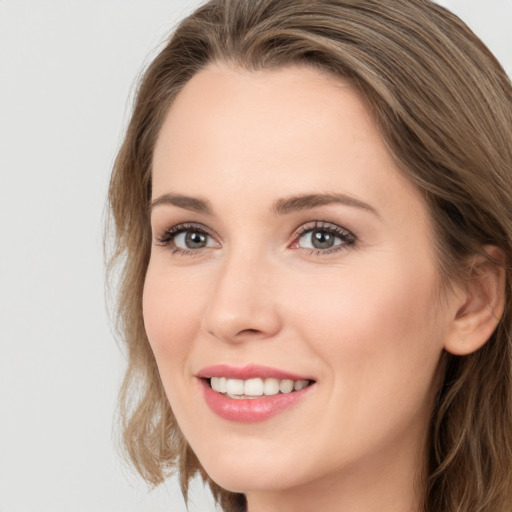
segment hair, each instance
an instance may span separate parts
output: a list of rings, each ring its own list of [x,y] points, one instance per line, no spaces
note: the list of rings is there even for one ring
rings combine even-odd
[[[506,290],[504,312],[493,335],[481,349],[467,356],[442,355],[442,375],[431,418],[427,474],[423,476],[423,512],[510,512],[512,501],[512,267],[512,88],[509,78],[494,56],[458,17],[429,0],[210,0],[182,21],[143,75],[138,87],[131,119],[113,168],[109,192],[110,231],[113,235],[108,270],[120,269],[116,310],[117,328],[127,350],[128,364],[120,395],[120,414],[124,448],[141,477],[156,486],[177,470],[186,499],[190,479],[199,472],[225,511],[246,511],[245,495],[224,491],[208,477],[179,429],[164,391],[145,331],[142,314],[142,294],[151,245],[148,209],[151,193],[152,156],[157,136],[172,102],[193,75],[210,63],[225,63],[247,71],[301,65],[317,68],[350,83],[363,96],[389,149],[403,172],[424,195],[436,230],[436,251],[440,273],[448,283],[460,278],[467,256],[480,253],[487,243],[499,247],[505,255]]]

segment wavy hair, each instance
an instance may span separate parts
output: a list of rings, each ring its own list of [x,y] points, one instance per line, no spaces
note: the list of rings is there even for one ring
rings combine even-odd
[[[120,395],[120,415],[124,446],[129,457],[143,478],[156,485],[177,470],[185,498],[190,480],[199,471],[226,512],[245,511],[245,495],[228,492],[209,479],[181,432],[165,395],[154,358],[145,333],[142,314],[142,292],[150,251],[148,208],[151,195],[152,150],[164,118],[176,96],[194,74],[213,61],[227,63],[243,69],[267,69],[296,64],[320,68],[350,83],[363,95],[389,149],[408,178],[425,194],[436,231],[436,250],[441,275],[449,282],[460,277],[461,262],[487,244],[499,247],[507,257],[505,311],[493,335],[480,350],[464,357],[443,353],[441,364],[443,373],[431,420],[428,470],[423,483],[423,512],[510,512],[512,501],[512,265],[512,88],[509,78],[493,55],[459,18],[430,0],[210,0],[182,21],[140,80],[129,126],[114,165],[109,192],[109,220],[107,238],[111,242],[108,269],[111,277],[117,268],[118,292],[116,308],[117,330],[127,351],[128,364]]]

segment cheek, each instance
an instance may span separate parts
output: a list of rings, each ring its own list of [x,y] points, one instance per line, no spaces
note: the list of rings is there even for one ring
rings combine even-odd
[[[444,319],[434,316],[435,301],[433,291],[435,277],[433,272],[418,273],[418,266],[408,269],[408,262],[396,260],[393,264],[383,261],[367,262],[358,269],[358,265],[352,265],[349,272],[342,269],[337,273],[331,273],[329,277],[316,279],[315,283],[305,283],[304,293],[297,297],[291,308],[302,318],[306,337],[322,359],[330,361],[334,380],[342,381],[344,386],[360,386],[366,378],[394,384],[418,374],[425,376],[420,385],[424,385],[429,382],[442,350],[442,337],[440,327]]]
[[[428,421],[435,387],[434,378],[442,350],[441,337],[436,342],[434,333],[438,321],[433,314],[432,276],[404,272],[404,267],[387,265],[385,272],[351,269],[351,274],[340,272],[339,277],[307,287],[304,294],[296,298],[292,307],[302,320],[303,338],[307,339],[316,356],[325,362],[327,387],[332,390],[327,407],[339,411],[336,421],[318,421],[318,428],[324,436],[332,438],[342,427],[345,439],[363,439],[367,446],[377,446],[384,436],[389,441],[410,432],[411,425],[417,430]],[[348,414],[352,421],[345,421]]]
[[[385,273],[372,272],[367,270],[332,273],[323,280],[318,278],[312,283],[305,283],[305,288],[294,305],[295,311],[302,311],[301,316],[309,320],[312,328],[327,330],[333,335],[351,338],[355,346],[360,347],[371,341],[363,334],[368,331],[377,331],[397,334],[411,329],[415,323],[426,323],[428,311],[433,307],[429,281],[399,272],[394,272],[388,268]]]
[[[191,348],[193,339],[199,327],[200,309],[197,294],[193,292],[193,288],[189,286],[174,274],[156,271],[150,265],[145,280],[143,295],[143,315],[146,332],[159,367],[165,364],[177,363],[185,357]]]
[[[194,422],[190,423],[189,419],[194,417],[193,408],[187,398],[190,394],[191,386],[190,356],[195,346],[194,342],[200,325],[200,303],[196,294],[186,278],[180,280],[180,276],[159,267],[149,266],[143,292],[143,316],[147,336],[157,364],[161,380],[171,408],[180,425],[184,425],[187,432],[192,435],[195,429]],[[199,434],[202,426],[199,425]]]

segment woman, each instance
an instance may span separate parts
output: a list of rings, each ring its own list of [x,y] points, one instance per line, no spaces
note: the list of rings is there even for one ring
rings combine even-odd
[[[121,331],[128,348],[129,365],[121,395],[124,439],[131,460],[144,478],[156,485],[177,469],[185,496],[190,478],[199,471],[225,511],[508,511],[511,507],[511,409],[512,87],[496,59],[457,17],[428,0],[212,0],[184,20],[148,69],[141,83],[127,134],[114,167],[109,196],[116,243],[112,263],[123,261],[118,313]]]

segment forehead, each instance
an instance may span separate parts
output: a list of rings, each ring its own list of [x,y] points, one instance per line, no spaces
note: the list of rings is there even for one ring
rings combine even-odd
[[[423,210],[425,206],[416,188],[400,173],[359,93],[347,83],[324,72],[305,67],[290,67],[252,72],[215,64],[209,66],[196,74],[178,95],[168,113],[158,138],[153,158],[153,197],[170,192],[204,196],[233,203],[238,199],[247,208],[248,203],[262,205],[278,197],[315,192],[329,192],[344,193],[373,204],[376,209],[392,205]]]
[[[296,145],[302,139],[318,142],[319,139],[335,139],[341,124],[350,124],[356,118],[365,125],[364,130],[346,130],[345,137],[362,135],[363,131],[369,132],[375,129],[357,94],[349,85],[315,69],[295,66],[254,72],[213,64],[194,75],[178,95],[170,109],[155,146],[154,164],[158,166],[161,157],[176,157],[197,149],[200,142],[202,149],[209,151],[217,157],[215,150],[231,145],[233,159],[245,156],[252,147],[259,143],[262,156],[278,155],[281,150]],[[310,139],[313,133],[318,133],[317,141]],[[342,89],[344,91],[343,98],[337,97]]]

